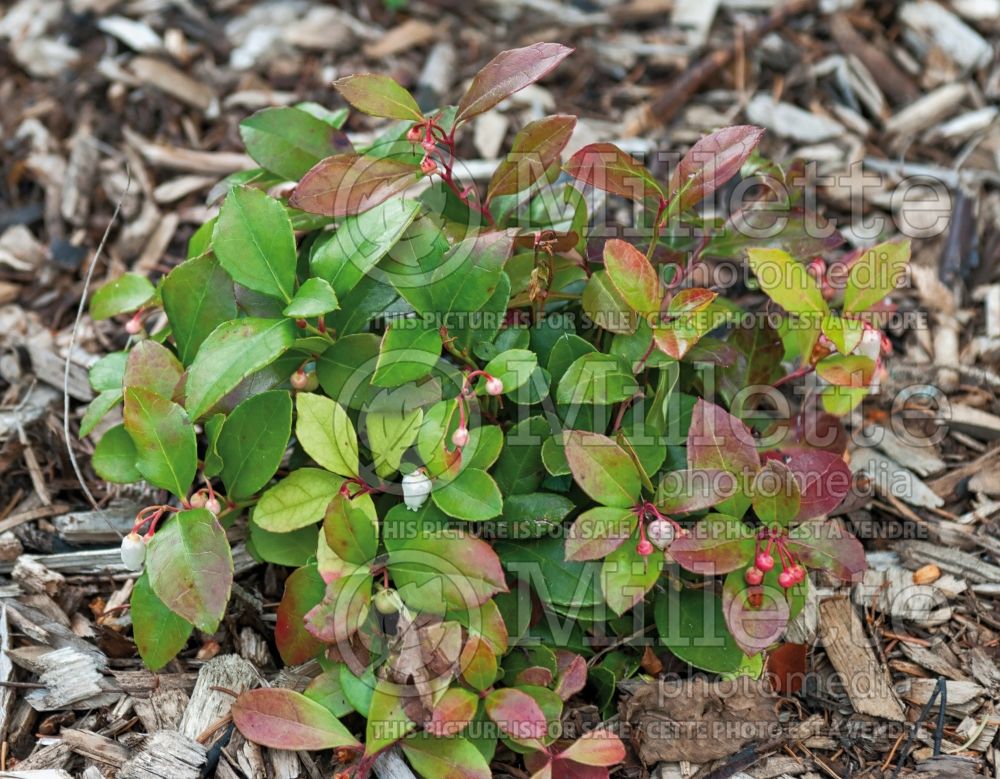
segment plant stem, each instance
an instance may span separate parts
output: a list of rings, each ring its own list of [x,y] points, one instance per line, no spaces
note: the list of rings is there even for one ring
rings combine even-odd
[[[808,366],[803,366],[777,380],[772,386],[776,388],[802,377],[812,373],[815,369],[815,365],[806,365]]]

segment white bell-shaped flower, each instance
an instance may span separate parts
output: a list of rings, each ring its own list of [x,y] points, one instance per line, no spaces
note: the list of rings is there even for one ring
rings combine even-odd
[[[432,481],[422,469],[405,475],[402,479],[402,486],[404,502],[408,509],[416,511],[425,503],[432,490]]]
[[[127,569],[134,571],[139,571],[143,569],[144,562],[146,551],[146,540],[137,533],[133,531],[122,539],[121,552],[121,556],[122,562]]]

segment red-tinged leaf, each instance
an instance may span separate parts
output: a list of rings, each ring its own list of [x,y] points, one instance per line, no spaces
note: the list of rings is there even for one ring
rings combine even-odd
[[[456,125],[487,111],[508,97],[544,77],[574,50],[557,43],[537,43],[526,47],[503,51],[481,69],[460,101],[455,120]]]
[[[804,450],[795,452],[786,458],[786,464],[794,475],[799,485],[801,500],[797,519],[802,520],[827,514],[838,506],[851,489],[852,481],[851,472],[841,456],[833,452],[817,450]]]
[[[231,712],[235,725],[246,739],[260,745],[276,749],[312,751],[343,747],[357,747],[359,743],[334,715],[320,704],[297,692],[279,688],[261,688],[242,693],[232,705]]]
[[[514,677],[513,684],[517,686],[521,686],[528,685],[540,687],[548,687],[552,682],[554,677],[552,671],[548,668],[537,666],[532,666],[518,672]]]
[[[610,239],[605,243],[603,256],[608,277],[625,302],[635,311],[645,318],[658,316],[663,295],[658,274],[644,254],[630,244],[620,239]]]
[[[779,639],[789,620],[790,608],[785,591],[774,583],[773,577],[766,578],[763,584],[752,587],[746,584],[743,570],[733,570],[726,578],[723,587],[723,612],[727,627],[739,647],[749,656],[753,656],[766,649]]]
[[[415,100],[410,93],[389,76],[378,74],[365,73],[348,76],[333,82],[334,87],[348,103],[358,110],[373,116],[406,120],[421,121],[423,116]]]
[[[487,200],[497,196],[513,194],[524,191],[540,177],[548,167],[557,161],[575,129],[577,118],[571,115],[551,115],[530,123],[520,130],[513,140],[510,151],[494,172],[488,188]],[[577,244],[575,240],[565,248],[555,251],[565,251]]]
[[[583,689],[587,680],[587,664],[583,656],[564,650],[556,650],[557,676],[554,691],[565,701]]]
[[[490,693],[485,700],[485,709],[488,715],[506,735],[518,744],[540,750],[544,748],[542,742],[547,733],[547,721],[542,709],[532,696],[515,688],[501,688]]]
[[[169,400],[181,400],[175,397],[184,369],[177,357],[167,348],[153,340],[147,339],[139,342],[129,351],[123,378],[123,387],[128,388],[142,388]]]
[[[668,313],[673,316],[696,313],[705,309],[718,297],[718,293],[704,288],[690,288],[681,290],[672,298],[668,307]]]
[[[808,646],[804,644],[784,643],[769,653],[766,662],[766,674],[777,692],[787,695],[792,695],[797,693],[801,690],[807,671]]]
[[[558,756],[559,760],[570,760],[581,765],[606,767],[618,764],[624,760],[626,753],[625,748],[619,737],[606,729],[598,728],[584,734]]]
[[[810,328],[802,328],[803,333],[818,332],[829,309],[818,283],[807,271],[806,266],[781,249],[771,248],[751,248],[746,252],[749,262],[760,288],[776,303],[790,313],[802,317]]]
[[[354,215],[372,208],[400,193],[416,182],[418,169],[412,165],[389,159],[367,157],[355,154],[343,154],[326,158],[315,165],[301,180],[289,197],[289,205],[307,212],[330,217],[338,217]]]
[[[322,643],[306,630],[304,616],[324,598],[326,591],[326,586],[315,565],[298,568],[286,579],[284,592],[277,610],[277,620],[275,630],[275,641],[280,655],[285,665],[299,665],[317,656],[323,647]]]
[[[231,551],[225,532],[214,515],[204,508],[179,512],[166,524],[160,526],[147,547],[147,568],[150,584],[154,592],[167,607],[206,633],[213,633],[224,616],[233,581],[233,563]]]
[[[575,153],[565,165],[566,172],[573,177],[600,190],[609,192],[641,203],[648,199],[659,200],[665,197],[664,190],[649,171],[639,162],[613,144],[607,143],[597,143],[586,146]]]
[[[712,507],[734,495],[738,486],[735,477],[727,471],[715,469],[701,469],[669,472],[662,476],[657,492],[657,508],[666,515],[689,513]]]
[[[659,349],[674,359],[682,359],[695,347],[702,338],[721,324],[724,320],[719,318],[719,312],[710,309],[718,293],[703,289],[688,289],[680,292],[671,300],[665,315],[654,328],[654,338]]]
[[[471,636],[463,648],[459,662],[459,671],[464,681],[474,688],[481,691],[490,688],[497,678],[498,669],[496,653],[486,641],[476,636]]]
[[[406,713],[409,704],[413,702],[416,696],[414,689],[379,678],[371,698],[367,718],[365,742],[365,755],[376,754],[386,747],[406,737],[416,726]]]
[[[318,639],[326,643],[337,643],[349,639],[360,627],[367,616],[371,601],[372,576],[366,571],[343,576],[329,583],[323,600],[305,615],[306,630]]]
[[[447,690],[432,710],[430,718],[425,724],[425,730],[433,736],[442,737],[449,737],[457,735],[466,728],[474,717],[478,706],[478,697],[473,693],[467,690],[456,687]]]
[[[863,320],[838,317],[833,313],[824,318],[822,325],[822,331],[833,343],[841,354],[851,354],[862,340],[865,324]]]
[[[755,477],[751,486],[752,504],[756,515],[765,526],[772,527],[779,525],[785,526],[796,517],[800,509],[801,497],[799,485],[790,469],[780,461],[769,458]]]
[[[760,141],[765,130],[752,126],[735,126],[722,129],[699,140],[683,158],[671,176],[668,188],[671,198],[676,198],[676,204],[671,207],[678,212],[684,211],[698,203],[737,174]]]
[[[555,757],[547,767],[551,773],[546,774],[551,779],[608,779],[610,774],[607,768],[599,766],[586,766],[571,760],[565,760],[560,757]],[[531,779],[536,779],[540,774],[534,774]]]
[[[789,530],[788,548],[805,566],[826,571],[840,579],[850,581],[863,573],[867,567],[864,550],[860,542],[838,522],[830,520],[811,519]]]
[[[727,573],[745,565],[753,558],[755,546],[755,533],[739,519],[721,514],[709,514],[697,523],[687,534],[676,539],[669,548],[670,554],[682,567],[693,572],[706,575],[715,575]]]
[[[646,556],[640,554],[637,548],[639,540],[637,533],[606,557],[601,567],[601,587],[605,601],[615,613],[621,615],[641,601],[658,580],[665,561],[664,555],[658,551]]]
[[[741,484],[746,484],[761,466],[752,433],[744,423],[731,415],[719,406],[699,399],[694,406],[687,441],[687,457],[689,469],[719,469],[732,473]]]
[[[616,549],[632,535],[638,520],[637,516],[631,508],[596,507],[582,513],[572,525],[566,538],[565,559],[569,561],[582,561],[602,559]]]
[[[597,502],[607,506],[626,508],[633,506],[639,498],[641,487],[640,476],[630,456],[611,439],[599,434],[585,431],[570,431],[564,436],[566,457],[575,480],[584,492]]]
[[[831,384],[844,387],[865,388],[871,384],[875,369],[875,362],[868,357],[861,355],[844,355],[837,354],[826,357],[816,365],[816,371],[818,376]]]

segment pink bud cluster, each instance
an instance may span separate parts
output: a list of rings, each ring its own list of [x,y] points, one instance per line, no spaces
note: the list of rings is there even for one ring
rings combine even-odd
[[[467,445],[470,437],[470,433],[467,424],[467,406],[468,398],[473,394],[472,383],[474,379],[482,376],[485,380],[485,388],[488,395],[496,397],[502,394],[504,390],[503,381],[481,370],[475,370],[465,375],[461,391],[458,396],[459,425],[453,433],[451,439],[453,444],[459,451]]]
[[[787,547],[785,535],[781,531],[771,530],[764,530],[758,536],[755,548],[754,564],[745,571],[744,578],[748,585],[757,586],[761,584],[766,573],[774,569],[776,562],[771,552],[776,550],[781,566],[781,571],[778,576],[778,583],[783,589],[788,589],[802,582],[806,576],[805,568],[797,562],[792,553]]]
[[[644,501],[633,508],[639,518],[639,535],[640,539],[636,547],[637,553],[644,557],[648,556],[653,553],[655,549],[665,550],[676,537],[686,535],[687,531],[675,520],[661,513],[654,504],[648,501]]]

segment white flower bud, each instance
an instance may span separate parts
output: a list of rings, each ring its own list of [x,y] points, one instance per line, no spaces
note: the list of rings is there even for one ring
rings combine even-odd
[[[663,550],[674,540],[675,534],[675,530],[672,524],[666,520],[658,519],[649,523],[646,528],[647,537],[651,543],[659,549]]]
[[[432,482],[423,470],[419,470],[412,473],[404,475],[402,479],[402,485],[404,501],[408,509],[416,511],[425,503],[432,490]]]
[[[486,383],[486,390],[489,395],[493,396],[497,396],[503,393],[504,389],[503,381],[496,377],[490,377]]]
[[[220,503],[217,498],[213,496],[213,497],[207,499],[205,504],[205,508],[211,512],[212,514],[217,516],[221,511],[221,507]]]
[[[134,571],[139,571],[143,569],[146,550],[146,542],[144,538],[134,531],[122,538],[121,553],[122,562],[127,569]]]
[[[461,448],[468,444],[470,434],[468,429],[464,427],[459,427],[454,432],[452,436],[452,442],[456,447]]]

